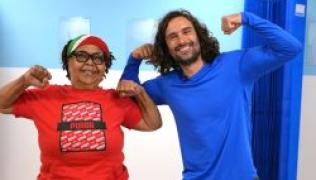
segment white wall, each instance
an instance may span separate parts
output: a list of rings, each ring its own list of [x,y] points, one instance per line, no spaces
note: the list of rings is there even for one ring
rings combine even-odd
[[[125,130],[125,145],[124,150],[126,158],[125,164],[127,165],[130,175],[130,180],[170,180],[181,179],[182,164],[174,119],[169,109],[165,106],[159,107],[162,115],[164,125],[161,129],[155,132],[139,132],[131,130]],[[30,180],[35,179],[39,171],[40,162],[39,161],[39,150],[37,142],[37,132],[31,121],[24,119],[16,119],[10,115],[0,115],[0,180]],[[0,86],[17,77],[27,70],[20,68],[0,68]],[[50,83],[68,84],[68,81],[65,77],[65,73],[59,69],[49,69],[53,77]],[[120,76],[121,71],[111,71],[102,85],[107,88],[114,88]],[[141,77],[151,78],[156,75],[153,71],[141,72]]]
[[[303,77],[302,104],[301,118],[300,131],[299,153],[298,164],[298,180],[316,180],[316,170],[315,166],[316,160],[316,106],[316,76],[310,76],[306,75]]]

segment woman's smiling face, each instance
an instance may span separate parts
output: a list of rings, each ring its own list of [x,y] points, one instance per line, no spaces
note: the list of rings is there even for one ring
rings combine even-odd
[[[70,76],[70,80],[73,87],[77,89],[93,89],[97,88],[102,80],[103,80],[106,68],[104,61],[104,55],[101,49],[97,46],[88,44],[89,45],[84,45],[77,48],[74,53],[69,59],[68,68]],[[101,65],[98,61],[100,61],[100,57],[102,61]],[[85,62],[81,61],[86,58],[87,58]]]

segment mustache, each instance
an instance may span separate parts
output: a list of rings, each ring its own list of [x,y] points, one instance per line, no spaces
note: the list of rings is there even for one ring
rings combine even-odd
[[[187,42],[189,43],[180,44],[180,45],[175,47],[175,51],[179,51],[182,47],[187,46],[193,46],[193,42]]]

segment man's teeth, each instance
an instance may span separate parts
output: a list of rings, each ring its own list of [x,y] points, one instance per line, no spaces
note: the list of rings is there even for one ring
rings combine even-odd
[[[185,51],[189,50],[190,46],[184,46],[180,48],[179,51]]]

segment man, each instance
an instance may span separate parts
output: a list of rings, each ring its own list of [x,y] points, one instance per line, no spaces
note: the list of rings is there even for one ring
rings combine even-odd
[[[155,39],[154,45],[146,44],[134,50],[123,73],[122,78],[139,82],[138,78],[139,66],[143,58],[151,58],[150,62],[158,69],[161,75],[142,84],[157,105],[167,104],[173,113],[176,121],[183,161],[183,180],[250,180],[258,178],[255,166],[253,162],[251,146],[251,122],[250,118],[251,106],[251,96],[253,85],[258,78],[284,64],[295,57],[302,49],[301,44],[292,36],[276,25],[247,12],[229,15],[222,18],[222,29],[225,34],[230,34],[243,25],[253,29],[266,40],[267,44],[263,46],[223,53],[219,53],[219,46],[217,40],[209,34],[208,29],[186,10],[171,11],[160,21]],[[129,87],[122,81],[117,88],[128,94]]]

